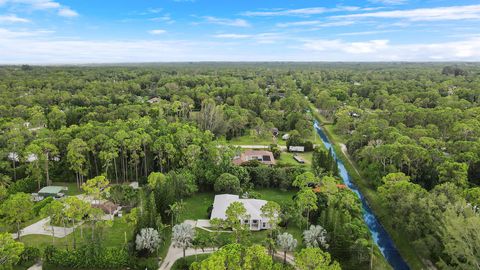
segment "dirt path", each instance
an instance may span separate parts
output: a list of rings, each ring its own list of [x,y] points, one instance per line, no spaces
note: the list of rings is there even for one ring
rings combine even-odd
[[[339,143],[342,152],[347,159],[348,161],[352,166],[358,175],[360,175],[359,171],[358,170],[353,162],[350,157],[348,153],[348,150],[346,145],[342,143]]]

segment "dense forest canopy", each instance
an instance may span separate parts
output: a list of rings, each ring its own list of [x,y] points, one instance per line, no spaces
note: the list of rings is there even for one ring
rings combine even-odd
[[[148,186],[138,200],[150,206],[165,221],[173,218],[171,206],[199,191],[250,190],[255,187],[270,187],[299,190],[296,205],[282,205],[283,225],[300,220],[300,225],[322,225],[331,234],[329,251],[346,269],[356,264],[368,268],[371,237],[362,219],[361,205],[353,192],[339,188],[338,170],[331,154],[317,148],[313,153],[312,172],[306,172],[306,168],[285,166],[263,167],[253,162],[243,166],[234,166],[231,161],[239,150],[228,145],[228,141],[247,135],[270,139],[274,130],[290,134],[287,145],[303,145],[311,150],[313,143],[310,138],[315,114],[325,126],[330,126],[358,166],[388,217],[380,217],[388,229],[397,231],[406,238],[421,259],[444,269],[472,269],[479,266],[480,217],[477,212],[480,199],[480,65],[464,63],[369,63],[173,63],[167,64],[93,66],[0,66],[0,202],[19,192],[33,192],[53,182],[74,182],[79,186],[101,174],[115,184],[136,181]],[[157,226],[154,218],[147,218],[138,229]],[[317,182],[324,189],[316,195],[309,185]],[[305,206],[296,216],[292,214],[299,205]],[[275,155],[281,155],[276,146],[270,146]]]

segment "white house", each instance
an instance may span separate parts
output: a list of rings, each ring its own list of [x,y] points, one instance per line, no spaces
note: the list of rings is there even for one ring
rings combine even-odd
[[[210,219],[218,218],[224,220],[226,219],[226,211],[229,205],[234,202],[241,202],[244,206],[247,212],[248,218],[240,222],[248,226],[251,231],[257,231],[270,228],[269,219],[261,216],[262,212],[260,208],[268,202],[264,200],[254,199],[240,199],[238,195],[224,194],[215,196],[211,215]]]

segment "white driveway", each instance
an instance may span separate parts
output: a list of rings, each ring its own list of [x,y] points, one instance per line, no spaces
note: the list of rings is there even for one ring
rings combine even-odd
[[[22,229],[21,230],[21,237],[27,235],[45,235],[52,236],[52,227],[48,224],[51,217],[47,217],[37,222]],[[53,226],[54,234],[55,238],[62,238],[72,233],[73,232],[73,228],[68,228]],[[17,233],[13,233],[12,236],[15,239],[17,239]]]
[[[175,248],[172,243],[169,248],[168,252],[165,258],[162,262],[160,266],[159,270],[167,270],[171,269],[172,265],[179,259],[183,257],[183,249],[181,248]],[[186,256],[189,256],[197,254],[202,254],[211,253],[215,250],[212,248],[207,248],[203,251],[200,249],[196,249],[190,248],[185,251]]]
[[[175,248],[172,243],[169,248],[168,252],[165,258],[160,265],[159,270],[170,270],[173,264],[179,259],[183,257],[183,250],[180,248]],[[188,256],[212,253],[216,250],[213,248],[207,248],[203,250],[190,248],[185,251],[185,255]],[[287,252],[286,260],[288,264],[294,265],[294,256]],[[277,252],[273,255],[283,261],[283,253]]]

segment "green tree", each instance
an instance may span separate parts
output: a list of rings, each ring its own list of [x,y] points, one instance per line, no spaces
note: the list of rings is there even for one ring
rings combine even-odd
[[[182,248],[183,252],[183,257],[185,260],[185,253],[186,249],[192,246],[193,241],[195,237],[195,229],[190,225],[186,223],[182,223],[174,226],[172,230],[172,242],[174,246],[175,247]]]
[[[324,252],[319,248],[305,248],[295,254],[295,265],[297,269],[302,270],[341,270],[340,264],[336,261],[332,261],[331,256],[328,252]]]
[[[227,173],[222,173],[216,180],[214,186],[214,190],[218,193],[223,193],[238,194],[241,192],[240,181],[237,177],[231,174]]]
[[[58,200],[54,200],[48,204],[41,209],[40,214],[45,217],[49,217],[50,219],[50,226],[52,233],[52,243],[55,243],[55,225],[57,225],[63,223],[64,219],[66,218],[64,210],[65,210],[65,205],[60,201]]]
[[[246,225],[244,224],[244,220],[248,220],[250,218],[249,217],[243,203],[239,202],[232,202],[227,208],[225,213],[226,215],[226,221],[229,227],[231,227],[235,234],[237,243],[239,243],[241,234],[246,230]]]
[[[303,234],[304,241],[307,247],[322,247],[326,250],[329,246],[327,242],[327,232],[322,226],[318,225],[311,225],[309,229],[304,231]]]
[[[169,209],[166,212],[170,215],[172,227],[174,226],[172,225],[178,221],[178,217],[184,212],[186,205],[186,203],[182,200],[169,205]]]
[[[107,180],[105,176],[97,176],[97,177],[87,180],[87,182],[83,184],[82,184],[81,188],[89,195],[93,197],[94,201],[93,202],[98,204],[100,199],[102,195],[108,193],[109,189],[110,189],[109,185],[109,181]]]
[[[73,246],[76,247],[75,229],[77,224],[82,221],[85,216],[87,216],[91,209],[91,204],[78,198],[74,196],[69,196],[64,200],[65,206],[64,213],[65,217],[69,219],[73,226]],[[81,237],[83,237],[83,228],[84,227],[80,226],[81,232]]]
[[[243,258],[244,262],[243,268],[242,269],[248,270],[267,269],[271,269],[273,265],[273,261],[271,257],[267,254],[266,250],[263,246],[257,245],[252,245],[246,249],[245,254]]]
[[[22,242],[18,242],[13,239],[10,233],[0,233],[0,270],[8,270],[20,260],[20,256],[24,249],[24,245]]]
[[[87,172],[85,166],[87,161],[86,156],[88,151],[88,147],[87,143],[82,140],[83,139],[76,138],[69,143],[67,147],[67,159],[70,164],[70,168],[75,172],[76,176],[77,186],[80,187],[83,183],[83,179]]]
[[[310,184],[318,184],[318,179],[313,173],[309,172],[305,172],[305,173],[298,175],[295,179],[292,184],[292,186],[298,187],[300,189],[308,188]]]
[[[295,201],[296,204],[301,213],[306,213],[306,217],[305,222],[308,226],[310,218],[310,212],[318,209],[317,200],[318,200],[317,196],[312,189],[304,189],[300,191],[299,191],[296,196]]]
[[[440,165],[437,168],[439,180],[440,183],[451,182],[459,186],[464,187],[468,186],[468,165],[464,163],[453,162],[449,161],[445,161]]]
[[[55,130],[60,129],[61,127],[66,125],[66,114],[56,106],[52,106],[50,111],[47,115],[48,123],[48,128]]]
[[[279,204],[273,201],[269,201],[261,207],[261,216],[264,218],[268,219],[269,229],[270,227],[271,232],[275,230],[280,222],[280,214],[281,208]]]
[[[0,207],[0,213],[4,218],[7,224],[16,225],[17,229],[17,238],[20,239],[20,235],[21,231],[20,228],[20,224],[32,218],[34,213],[33,212],[33,202],[31,196],[27,194],[19,192],[10,196]]]
[[[284,254],[283,262],[285,266],[286,263],[287,252],[289,252],[294,251],[297,245],[297,240],[290,234],[286,232],[277,236],[277,244],[281,251],[283,251],[283,256]]]
[[[440,265],[446,269],[480,269],[480,259],[479,254],[480,250],[480,216],[470,207],[462,204],[462,207],[458,207],[452,206],[448,207],[444,214],[442,224],[439,230],[444,249],[443,252],[446,256],[446,258],[441,260]]]

